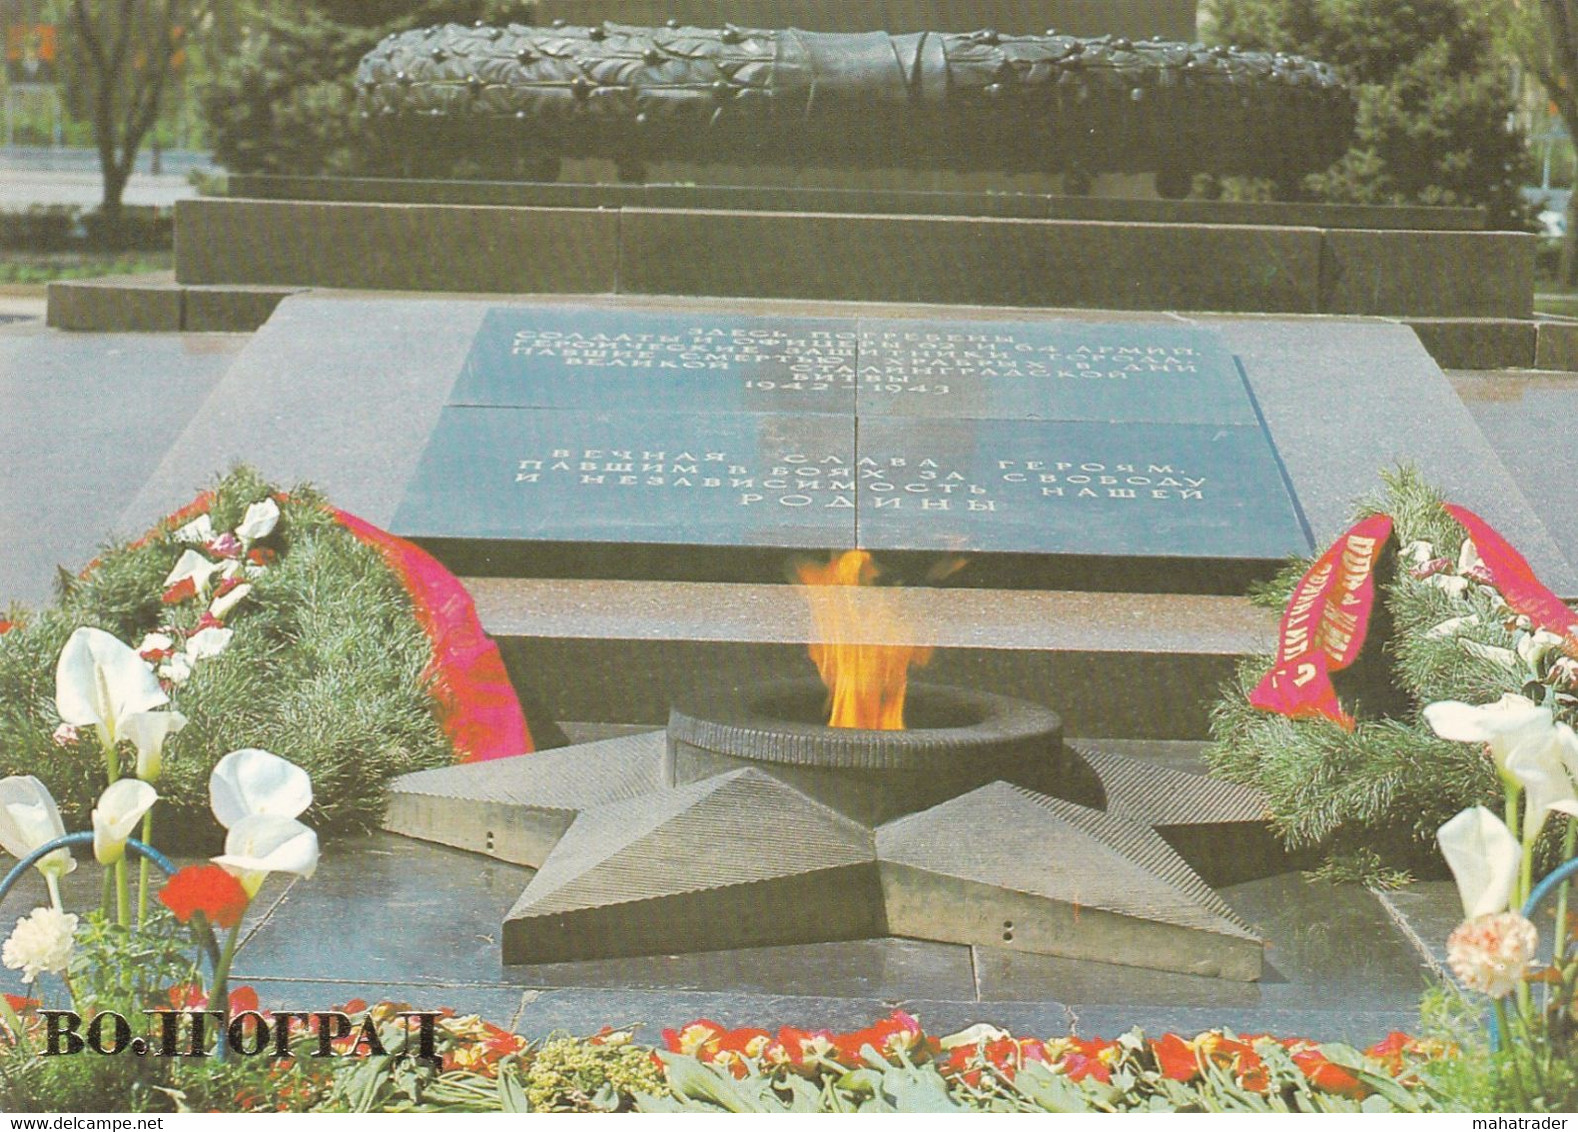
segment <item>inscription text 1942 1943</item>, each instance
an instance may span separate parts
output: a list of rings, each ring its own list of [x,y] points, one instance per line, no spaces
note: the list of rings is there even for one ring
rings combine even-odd
[[[1237,361],[1209,330],[1172,323],[985,323],[687,316],[654,312],[526,307],[490,311],[395,520],[398,530],[433,542],[596,543],[771,548],[846,547],[1018,554],[1274,560],[1309,548],[1308,536]]]

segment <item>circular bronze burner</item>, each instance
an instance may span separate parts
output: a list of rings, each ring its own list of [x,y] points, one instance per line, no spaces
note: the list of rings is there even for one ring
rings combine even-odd
[[[867,730],[826,726],[826,690],[815,680],[771,682],[713,695],[671,711],[668,728],[670,782],[690,782],[744,765],[766,768],[803,791],[862,821],[880,821],[925,807],[999,778],[1041,788],[1063,761],[1062,724],[1057,714],[1039,705],[989,693],[947,686],[911,683],[906,700],[906,730]]]
[[[809,679],[756,685],[690,709],[674,708],[669,719],[669,737],[707,750],[751,761],[837,769],[900,771],[942,771],[964,760],[992,757],[998,752],[1029,747],[1042,752],[1049,742],[1061,742],[1061,721],[1055,713],[1034,704],[997,695],[941,685],[911,684],[906,701],[906,731],[831,728],[824,723],[827,693],[820,683]]]

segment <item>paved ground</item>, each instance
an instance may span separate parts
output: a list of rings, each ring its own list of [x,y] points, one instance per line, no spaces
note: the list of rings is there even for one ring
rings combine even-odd
[[[357,996],[476,1011],[538,1037],[557,1030],[591,1034],[605,1024],[645,1023],[653,1040],[659,1029],[704,1016],[732,1025],[858,1027],[898,1006],[911,1011],[939,1034],[986,1020],[1026,1033],[1112,1037],[1131,1026],[1191,1032],[1218,1026],[1370,1043],[1395,1028],[1416,1028],[1418,998],[1433,976],[1435,959],[1413,942],[1395,910],[1401,903],[1421,936],[1453,922],[1457,897],[1450,883],[1430,882],[1388,899],[1355,887],[1305,882],[1295,873],[1234,886],[1222,895],[1269,940],[1265,978],[1250,984],[962,946],[889,939],[534,966],[502,966],[499,957],[499,922],[531,875],[530,870],[387,834],[330,843],[312,881],[270,882],[258,901],[235,965],[238,979],[256,987],[267,1006],[324,1009]],[[74,908],[97,902],[98,871],[89,860],[71,878],[67,898]],[[0,909],[0,927],[44,899],[42,885],[31,881]],[[0,988],[19,989],[15,973],[3,971]]]
[[[38,304],[0,298],[0,452],[6,452],[10,472],[0,477],[0,608],[12,600],[36,606],[49,600],[57,567],[78,570],[108,536],[141,534],[114,530],[121,512],[246,340],[237,335],[70,335],[44,330],[37,317],[4,322]]]
[[[35,205],[73,205],[92,208],[101,201],[102,185],[96,153],[86,150],[55,150],[0,147],[0,210],[22,209]],[[125,203],[135,205],[171,206],[175,201],[197,195],[186,174],[192,168],[210,168],[206,155],[179,153],[162,155],[160,174],[151,172],[151,154],[144,152],[125,192]]]

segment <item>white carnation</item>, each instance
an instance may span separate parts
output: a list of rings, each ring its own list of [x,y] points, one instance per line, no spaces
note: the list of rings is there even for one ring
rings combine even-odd
[[[66,970],[72,952],[73,936],[79,921],[76,915],[62,912],[52,907],[40,907],[18,921],[15,930],[0,949],[0,961],[8,968],[22,970],[24,981],[33,982],[43,973],[61,974]]]
[[[1465,986],[1495,998],[1501,998],[1511,993],[1523,979],[1536,954],[1538,938],[1534,924],[1513,911],[1479,916],[1463,923],[1449,937],[1447,946],[1449,963],[1453,971]]]

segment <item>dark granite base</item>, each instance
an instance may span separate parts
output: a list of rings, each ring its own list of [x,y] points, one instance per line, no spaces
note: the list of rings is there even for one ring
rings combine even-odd
[[[236,981],[256,986],[266,1006],[321,1010],[359,996],[475,1012],[537,1038],[556,1030],[590,1035],[605,1025],[644,1024],[643,1039],[657,1042],[659,1029],[706,1016],[728,1025],[860,1027],[898,1005],[917,1014],[932,1033],[946,1033],[983,1020],[1026,1034],[1112,1037],[1132,1026],[1190,1032],[1221,1026],[1369,1044],[1394,1029],[1418,1030],[1417,997],[1431,978],[1430,961],[1366,890],[1305,883],[1295,873],[1225,889],[1227,901],[1267,935],[1267,975],[1258,985],[951,945],[889,939],[509,968],[498,962],[498,923],[531,871],[390,835],[327,842],[319,874],[307,882],[273,878],[257,903],[236,961]],[[1429,945],[1455,915],[1457,893],[1444,883],[1418,886],[1389,896]],[[89,862],[68,880],[67,902],[77,907],[97,900],[98,870]],[[43,899],[42,885],[28,881],[0,909],[5,927]],[[3,971],[0,989],[20,991],[16,972]],[[352,925],[356,931],[325,930],[326,925]]]
[[[1521,318],[1532,313],[1534,237],[1525,233],[1472,231],[1382,231],[1261,224],[1152,223],[998,217],[634,207],[517,207],[198,198],[177,203],[176,279],[183,284],[256,284],[459,292],[734,296],[763,298],[1098,308]],[[1069,264],[1101,264],[1101,270],[1069,270]]]
[[[1249,224],[1340,229],[1439,231],[1483,230],[1484,212],[1473,208],[1142,199],[1094,196],[1061,196],[1028,191],[1010,192],[833,189],[715,184],[594,184],[424,180],[401,178],[374,179],[241,175],[228,178],[229,195],[237,198],[354,203],[406,203],[557,207],[641,207],[796,212],[977,216],[1140,223]]]

